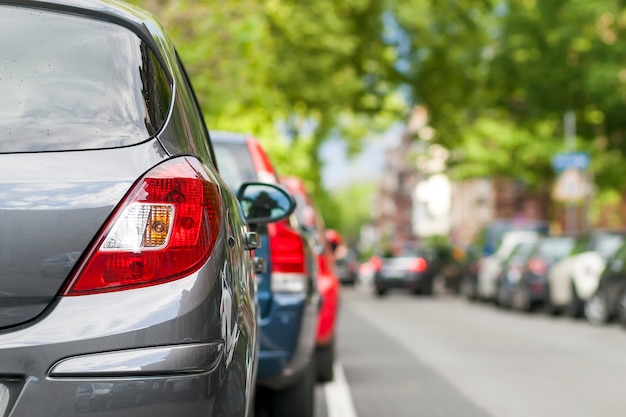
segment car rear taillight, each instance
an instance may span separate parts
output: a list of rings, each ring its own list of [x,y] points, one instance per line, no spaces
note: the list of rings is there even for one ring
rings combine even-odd
[[[546,262],[539,258],[533,258],[528,261],[527,266],[528,270],[533,273],[535,274],[542,275],[546,273],[547,271],[548,266]]]
[[[412,272],[423,272],[427,269],[428,265],[427,261],[423,258],[419,257],[412,260],[409,266],[409,271]]]
[[[379,272],[382,268],[383,263],[380,257],[375,255],[373,256],[372,256],[369,262],[373,268],[375,270],[373,271]]]
[[[289,224],[285,221],[267,225],[269,238],[271,270],[271,287],[274,292],[288,292],[292,293],[301,292],[305,292],[307,288],[307,269],[304,248],[304,243],[301,236],[289,226]]]
[[[177,279],[197,271],[206,263],[216,242],[221,222],[221,199],[219,189],[214,179],[198,160],[187,157],[180,157],[166,162],[156,167],[139,180],[116,209],[63,292],[64,295],[80,295],[107,292],[149,286]]]

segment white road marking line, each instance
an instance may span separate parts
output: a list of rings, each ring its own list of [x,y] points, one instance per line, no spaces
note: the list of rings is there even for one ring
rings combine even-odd
[[[351,393],[343,369],[340,364],[336,362],[333,369],[334,375],[334,380],[324,385],[324,390],[328,411],[328,417],[357,417]]]

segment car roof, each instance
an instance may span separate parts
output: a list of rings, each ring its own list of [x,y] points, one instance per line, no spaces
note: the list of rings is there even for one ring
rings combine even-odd
[[[152,13],[123,2],[114,0],[63,0],[53,1],[31,0],[0,0],[0,5],[10,5],[44,9],[81,15],[116,23],[129,28],[149,44],[155,52],[160,50],[156,41],[159,39],[165,39],[166,37],[159,21]]]
[[[253,136],[248,134],[243,133],[222,131],[215,131],[211,130],[210,134],[212,142],[226,143],[245,144],[248,138]]]

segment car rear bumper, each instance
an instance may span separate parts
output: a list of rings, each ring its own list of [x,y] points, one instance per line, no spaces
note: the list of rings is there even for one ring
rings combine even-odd
[[[255,353],[249,349],[249,338],[236,326],[232,326],[230,336],[222,337],[222,322],[219,311],[220,283],[209,276],[216,276],[205,271],[177,281],[151,287],[105,294],[60,298],[44,317],[22,329],[7,329],[0,337],[0,383],[10,389],[8,408],[11,417],[53,417],[84,416],[86,411],[105,409],[107,416],[162,417],[175,415],[196,416],[245,416],[251,377],[245,357],[254,358]],[[89,401],[78,399],[86,383],[110,386],[108,393],[101,392]],[[233,404],[232,397],[237,399],[237,408],[227,409]]]
[[[426,289],[431,285],[432,278],[430,275],[416,272],[410,272],[405,275],[400,277],[387,277],[377,272],[374,278],[374,284],[376,288],[380,290],[399,289],[405,289],[415,291]]]
[[[259,359],[257,384],[274,389],[281,389],[289,385],[299,377],[313,358],[318,317],[319,297],[305,294],[274,294],[268,316],[263,318],[261,322],[261,341]]]

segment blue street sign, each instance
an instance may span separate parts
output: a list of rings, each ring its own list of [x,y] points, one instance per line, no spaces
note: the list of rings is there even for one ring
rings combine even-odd
[[[568,152],[566,153],[559,153],[554,155],[552,159],[552,165],[553,169],[560,172],[567,169],[571,169],[584,170],[588,168],[590,163],[590,157],[588,153],[584,152]]]

